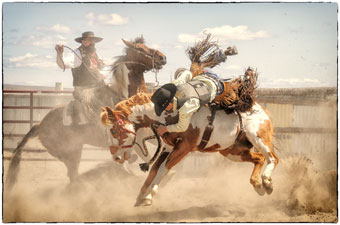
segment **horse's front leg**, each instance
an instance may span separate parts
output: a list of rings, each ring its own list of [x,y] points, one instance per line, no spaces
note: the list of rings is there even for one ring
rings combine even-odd
[[[176,144],[172,152],[166,150],[162,153],[154,164],[145,182],[142,187],[136,202],[135,206],[148,206],[152,204],[152,198],[156,193],[157,188],[159,184],[162,179],[169,171],[172,168],[186,156],[192,149],[187,143],[181,142],[183,143]]]
[[[165,151],[161,153],[161,154],[153,165],[149,173],[147,178],[142,187],[136,201],[135,206],[148,206],[152,204],[152,198],[154,194],[155,196],[158,186],[158,185],[163,177],[167,174],[169,170],[166,167],[166,160],[168,157],[170,153],[169,151],[165,150]]]

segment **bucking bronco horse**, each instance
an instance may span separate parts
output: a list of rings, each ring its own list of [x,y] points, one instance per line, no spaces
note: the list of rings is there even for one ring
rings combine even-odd
[[[242,162],[250,162],[254,163],[254,168],[251,176],[250,181],[256,191],[259,195],[270,194],[273,190],[271,175],[278,162],[278,159],[274,152],[272,144],[273,128],[272,123],[267,113],[258,103],[254,103],[250,111],[239,113],[240,119],[236,112],[228,114],[223,110],[217,110],[212,124],[214,128],[208,141],[205,148],[201,149],[199,147],[205,129],[209,124],[211,116],[211,111],[209,107],[203,105],[193,116],[191,122],[187,131],[176,133],[165,133],[162,137],[164,144],[162,152],[153,165],[146,180],[141,189],[135,205],[140,206],[152,204],[152,197],[155,193],[162,178],[178,163],[189,153],[194,151],[207,152],[217,152],[233,161]],[[112,135],[115,141],[115,145],[110,146],[111,153],[127,156],[124,152],[131,150],[123,146],[133,147],[136,139],[146,135],[145,131],[139,132],[141,128],[151,128],[152,124],[171,124],[178,119],[177,115],[165,112],[159,118],[154,111],[154,106],[150,99],[152,95],[140,93],[116,105],[114,111],[109,107],[105,107],[101,116],[102,122],[112,127]],[[259,180],[261,170],[266,160],[267,164],[261,176],[262,182]]]
[[[154,163],[141,189],[134,206],[146,206],[152,204],[152,198],[156,194],[159,184],[166,174],[189,153],[194,151],[207,152],[217,152],[233,161],[242,162],[250,162],[255,165],[249,181],[259,195],[271,194],[273,190],[271,174],[278,162],[272,143],[273,133],[273,126],[270,118],[265,109],[256,102],[253,96],[257,75],[252,69],[248,68],[244,76],[237,78],[229,82],[230,90],[237,90],[237,98],[229,109],[223,108],[215,109],[213,105],[203,106],[193,115],[188,129],[184,132],[164,133],[161,138],[164,142],[161,152]],[[141,93],[117,104],[113,110],[109,107],[102,108],[101,121],[111,128],[111,133],[114,140],[110,150],[115,160],[122,163],[129,158],[131,149],[139,149],[134,146],[147,135],[153,134],[150,129],[158,125],[169,125],[178,122],[178,115],[164,111],[159,118],[155,113],[154,106],[151,100],[151,95]],[[215,63],[209,60],[215,57],[206,57],[208,61],[200,60],[200,54],[210,51],[209,35],[206,40],[197,44],[202,53],[191,48],[189,52],[195,59],[191,67],[193,75],[208,63],[213,67]],[[261,170],[266,160],[267,164],[261,175]],[[210,135],[206,135],[208,128],[210,128]],[[149,127],[149,132],[144,131]]]
[[[98,118],[98,124],[87,124],[71,126],[65,126],[63,122],[63,114],[67,106],[60,106],[51,110],[43,119],[40,123],[33,126],[14,151],[12,159],[8,171],[6,182],[6,189],[10,190],[16,181],[21,157],[22,150],[28,141],[37,137],[50,154],[64,163],[67,168],[67,175],[71,181],[78,176],[78,170],[81,158],[82,150],[84,144],[100,147],[108,147],[108,136],[105,132],[105,127],[99,127],[100,123]],[[147,47],[144,43],[144,39],[141,37],[132,42],[123,40],[126,46],[125,51],[125,55],[120,56],[113,65],[111,84],[102,86],[96,90],[96,96],[106,103],[107,106],[113,105],[137,93],[137,91],[145,91],[144,73],[151,70],[159,71],[166,62],[166,56],[158,50]]]

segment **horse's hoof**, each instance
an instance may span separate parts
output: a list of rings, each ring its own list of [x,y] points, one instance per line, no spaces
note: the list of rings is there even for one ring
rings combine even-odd
[[[266,192],[262,185],[257,185],[259,186],[254,186],[255,191],[261,196],[263,196]]]
[[[273,191],[273,187],[272,183],[268,184],[263,184],[265,190],[268,195],[270,195]]]
[[[151,196],[153,197],[157,194],[158,190],[158,188],[153,188],[151,192]]]
[[[271,181],[271,179],[266,179],[264,180],[263,181],[263,186],[267,194],[270,195],[273,191],[273,185]]]
[[[143,199],[141,200],[137,200],[137,201],[134,206],[136,207],[143,206],[151,206],[152,204],[152,199]]]

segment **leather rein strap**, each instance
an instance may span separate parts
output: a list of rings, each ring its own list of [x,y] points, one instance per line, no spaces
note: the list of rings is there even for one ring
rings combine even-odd
[[[213,123],[213,122],[215,118],[216,111],[216,107],[209,107],[211,111],[211,115],[209,120],[209,124],[207,125],[205,129],[200,143],[198,147],[199,150],[203,150],[206,146],[209,140],[210,140],[211,134],[214,128]]]
[[[200,143],[198,147],[199,150],[203,150],[206,146],[210,139],[212,132],[214,128],[213,123],[217,109],[217,108],[213,106],[209,106],[209,107],[211,111],[211,116],[209,120],[209,124],[207,125],[205,129]],[[244,129],[243,130],[243,125],[242,118],[239,111],[235,110],[238,116],[240,123],[240,130],[236,139],[237,140],[239,140],[240,137]]]

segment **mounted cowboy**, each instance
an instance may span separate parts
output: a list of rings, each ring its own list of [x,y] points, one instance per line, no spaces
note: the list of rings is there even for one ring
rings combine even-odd
[[[82,32],[82,36],[75,39],[76,42],[81,43],[81,46],[74,50],[66,56],[63,55],[64,48],[65,46],[58,44],[55,47],[57,53],[57,57],[56,61],[58,66],[63,70],[71,68],[73,79],[74,92],[73,93],[74,98],[81,103],[86,106],[88,120],[98,120],[98,116],[100,113],[100,107],[105,106],[107,102],[105,103],[95,95],[96,90],[104,85],[104,76],[99,72],[104,66],[104,62],[96,53],[95,43],[100,42],[104,38],[96,37],[92,31]],[[74,104],[73,117],[76,123],[86,123],[81,118],[77,118],[76,112],[81,110],[81,104]]]
[[[175,73],[174,77],[175,79],[172,83],[166,84],[159,88],[153,95],[151,99],[155,106],[155,111],[157,116],[160,116],[164,110],[170,112],[171,110],[179,112],[179,121],[175,124],[164,126],[162,125],[157,128],[157,132],[161,135],[167,132],[183,132],[187,130],[191,120],[192,115],[203,105],[222,100],[229,105],[236,100],[236,93],[225,80],[220,79],[219,76],[207,67],[202,69],[198,66],[194,67],[192,66],[190,71],[184,68],[179,68]],[[227,59],[227,55],[235,55],[238,53],[236,47],[228,47],[225,51],[221,50],[217,50],[213,55],[213,61],[217,64],[223,62]]]

